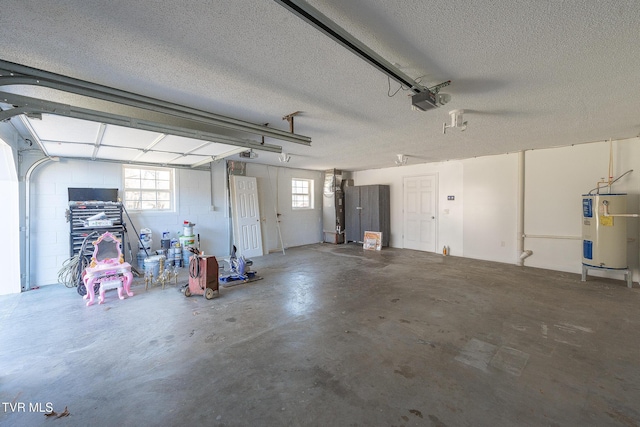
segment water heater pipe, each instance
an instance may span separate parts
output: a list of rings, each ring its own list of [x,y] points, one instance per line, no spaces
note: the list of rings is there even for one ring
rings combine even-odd
[[[522,261],[526,258],[532,255],[533,253],[534,252],[530,250],[526,250],[522,252],[519,258]]]
[[[639,217],[640,215],[638,214],[610,214],[608,210],[609,201],[605,200],[602,202],[603,206],[603,216],[608,217]]]
[[[518,209],[517,232],[517,252],[518,256],[517,265],[522,266],[524,265],[524,259],[532,255],[533,251],[524,249],[525,239],[524,225],[525,217],[525,152],[521,150],[518,154]]]
[[[630,169],[609,183],[607,182],[609,181],[598,181],[596,188],[594,188],[588,192],[590,193],[588,194],[592,194],[594,190],[598,194],[600,194],[599,191],[600,188],[605,188],[600,186],[599,184],[605,183],[603,184],[608,184],[609,187],[616,182],[628,174],[634,171],[633,169]]]

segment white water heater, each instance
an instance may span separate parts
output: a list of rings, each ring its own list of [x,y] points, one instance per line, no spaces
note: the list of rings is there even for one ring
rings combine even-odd
[[[627,238],[626,217],[604,215],[606,214],[625,213],[627,209],[627,194],[588,194],[582,196],[582,208],[583,212],[582,219],[582,229],[583,251],[582,262],[584,266],[606,269],[627,269]]]

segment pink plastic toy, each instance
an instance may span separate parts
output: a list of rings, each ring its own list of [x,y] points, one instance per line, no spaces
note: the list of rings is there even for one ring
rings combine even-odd
[[[133,278],[130,264],[124,261],[124,259],[121,248],[121,241],[109,232],[105,232],[93,243],[94,249],[90,265],[83,273],[83,280],[87,293],[83,298],[88,300],[86,304],[88,307],[94,303],[95,297],[94,284],[100,283],[99,294],[99,304],[104,303],[106,290],[117,288],[118,296],[121,300],[125,298],[123,294],[123,289],[129,297],[134,296],[130,289]]]

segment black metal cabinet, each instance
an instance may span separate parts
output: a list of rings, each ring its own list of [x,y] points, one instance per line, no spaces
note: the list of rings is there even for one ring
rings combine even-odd
[[[90,256],[93,252],[93,247],[92,242],[96,240],[102,233],[109,231],[121,240],[124,255],[125,241],[125,226],[123,222],[123,208],[121,203],[117,202],[69,202],[68,221],[70,224],[70,256],[72,257],[80,253],[82,245],[85,240],[91,233],[96,232],[95,238],[90,238],[87,242],[83,255]],[[93,227],[85,225],[88,218],[103,211],[112,222],[112,226],[97,226]]]
[[[387,185],[368,185],[364,186],[353,186],[345,188],[345,228],[347,241],[363,242],[364,231],[371,231],[382,232],[382,246],[388,246],[390,238],[390,187]]]

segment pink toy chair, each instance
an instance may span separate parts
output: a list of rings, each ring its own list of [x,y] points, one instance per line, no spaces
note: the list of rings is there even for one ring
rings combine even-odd
[[[117,288],[118,296],[121,300],[125,298],[123,294],[123,288],[128,296],[134,296],[130,289],[133,278],[130,264],[124,261],[121,241],[109,232],[105,232],[93,243],[94,247],[94,251],[91,260],[90,266],[85,269],[83,273],[83,280],[87,293],[83,298],[88,300],[86,304],[88,307],[94,303],[95,296],[94,285],[99,283],[99,304],[104,303],[105,295],[106,290]]]

